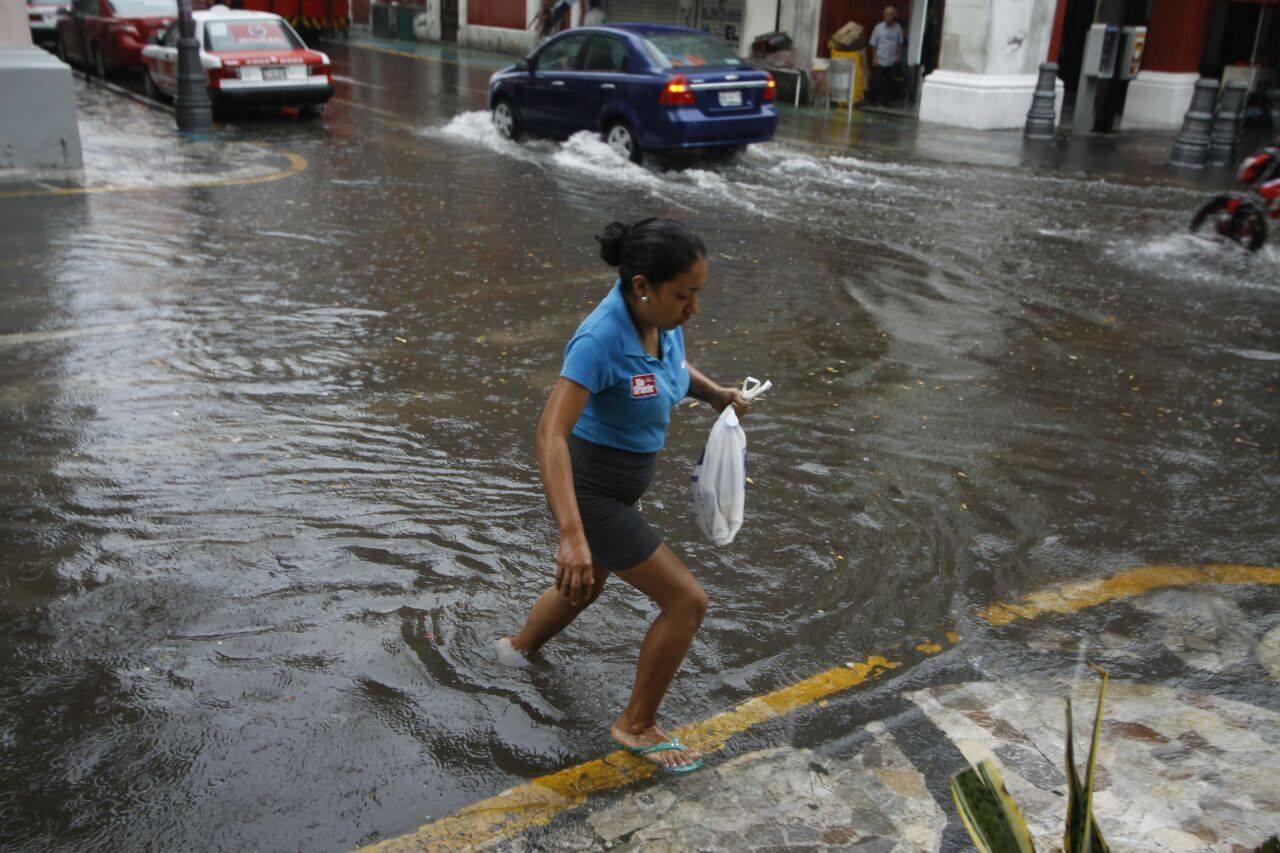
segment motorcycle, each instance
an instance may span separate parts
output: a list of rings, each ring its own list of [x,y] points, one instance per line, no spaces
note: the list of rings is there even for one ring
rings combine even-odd
[[[1215,196],[1203,204],[1194,214],[1190,227],[1195,234],[1206,226],[1212,227],[1212,232],[1232,240],[1251,252],[1260,249],[1267,239],[1267,219],[1280,217],[1280,137],[1272,143],[1244,160],[1237,173],[1237,180],[1250,188],[1244,192],[1229,192]]]

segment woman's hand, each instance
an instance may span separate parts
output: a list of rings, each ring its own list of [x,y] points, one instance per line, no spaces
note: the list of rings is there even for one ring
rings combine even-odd
[[[588,601],[594,590],[594,572],[591,554],[584,535],[579,533],[563,533],[560,537],[557,559],[557,572],[555,588],[576,607]]]
[[[584,533],[573,486],[572,467],[567,441],[590,396],[588,389],[562,376],[554,387],[539,425],[537,442],[539,465],[545,491],[558,524],[560,534],[555,589],[576,606],[586,602],[593,591],[594,575],[590,551]]]
[[[718,390],[712,404],[719,414],[731,404],[734,408],[735,412],[740,419],[750,411],[751,403],[747,400],[739,389],[721,386]]]

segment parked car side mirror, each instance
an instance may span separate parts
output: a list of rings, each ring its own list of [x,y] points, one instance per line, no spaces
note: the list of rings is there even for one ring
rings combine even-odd
[[[519,72],[529,72],[533,69],[528,59],[520,59],[515,65],[515,70]]]

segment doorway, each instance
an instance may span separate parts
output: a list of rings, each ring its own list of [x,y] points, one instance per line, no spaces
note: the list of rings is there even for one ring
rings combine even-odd
[[[457,42],[458,38],[459,13],[458,0],[440,0],[441,40],[445,42]]]

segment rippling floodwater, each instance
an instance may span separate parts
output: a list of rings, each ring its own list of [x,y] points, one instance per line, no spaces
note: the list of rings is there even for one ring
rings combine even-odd
[[[630,165],[589,137],[516,147],[493,137],[479,108],[486,72],[433,65],[397,88],[391,60],[353,51],[335,56],[349,80],[323,122],[239,121],[224,136],[303,154],[311,166],[290,180],[232,187],[0,201],[0,245],[9,275],[0,323],[0,836],[26,848],[341,848],[406,830],[527,777],[599,754],[629,687],[637,646],[654,608],[620,582],[530,667],[508,670],[493,660],[492,639],[513,629],[552,576],[554,532],[537,479],[532,432],[569,335],[611,283],[591,238],[610,220],[669,214],[691,222],[713,252],[702,314],[687,330],[691,362],[724,382],[766,376],[777,386],[748,420],[752,473],[747,525],[730,549],[702,543],[687,511],[687,475],[711,422],[708,408],[680,408],[645,510],[708,590],[713,608],[664,709],[669,721],[692,720],[846,659],[968,627],[974,605],[1139,563],[1272,562],[1280,544],[1276,520],[1280,289],[1274,248],[1252,257],[1181,233],[1201,190],[999,166],[957,166],[772,143],[731,164]],[[97,122],[123,121],[102,93],[84,96]],[[124,106],[129,121],[165,124],[166,116]]]

